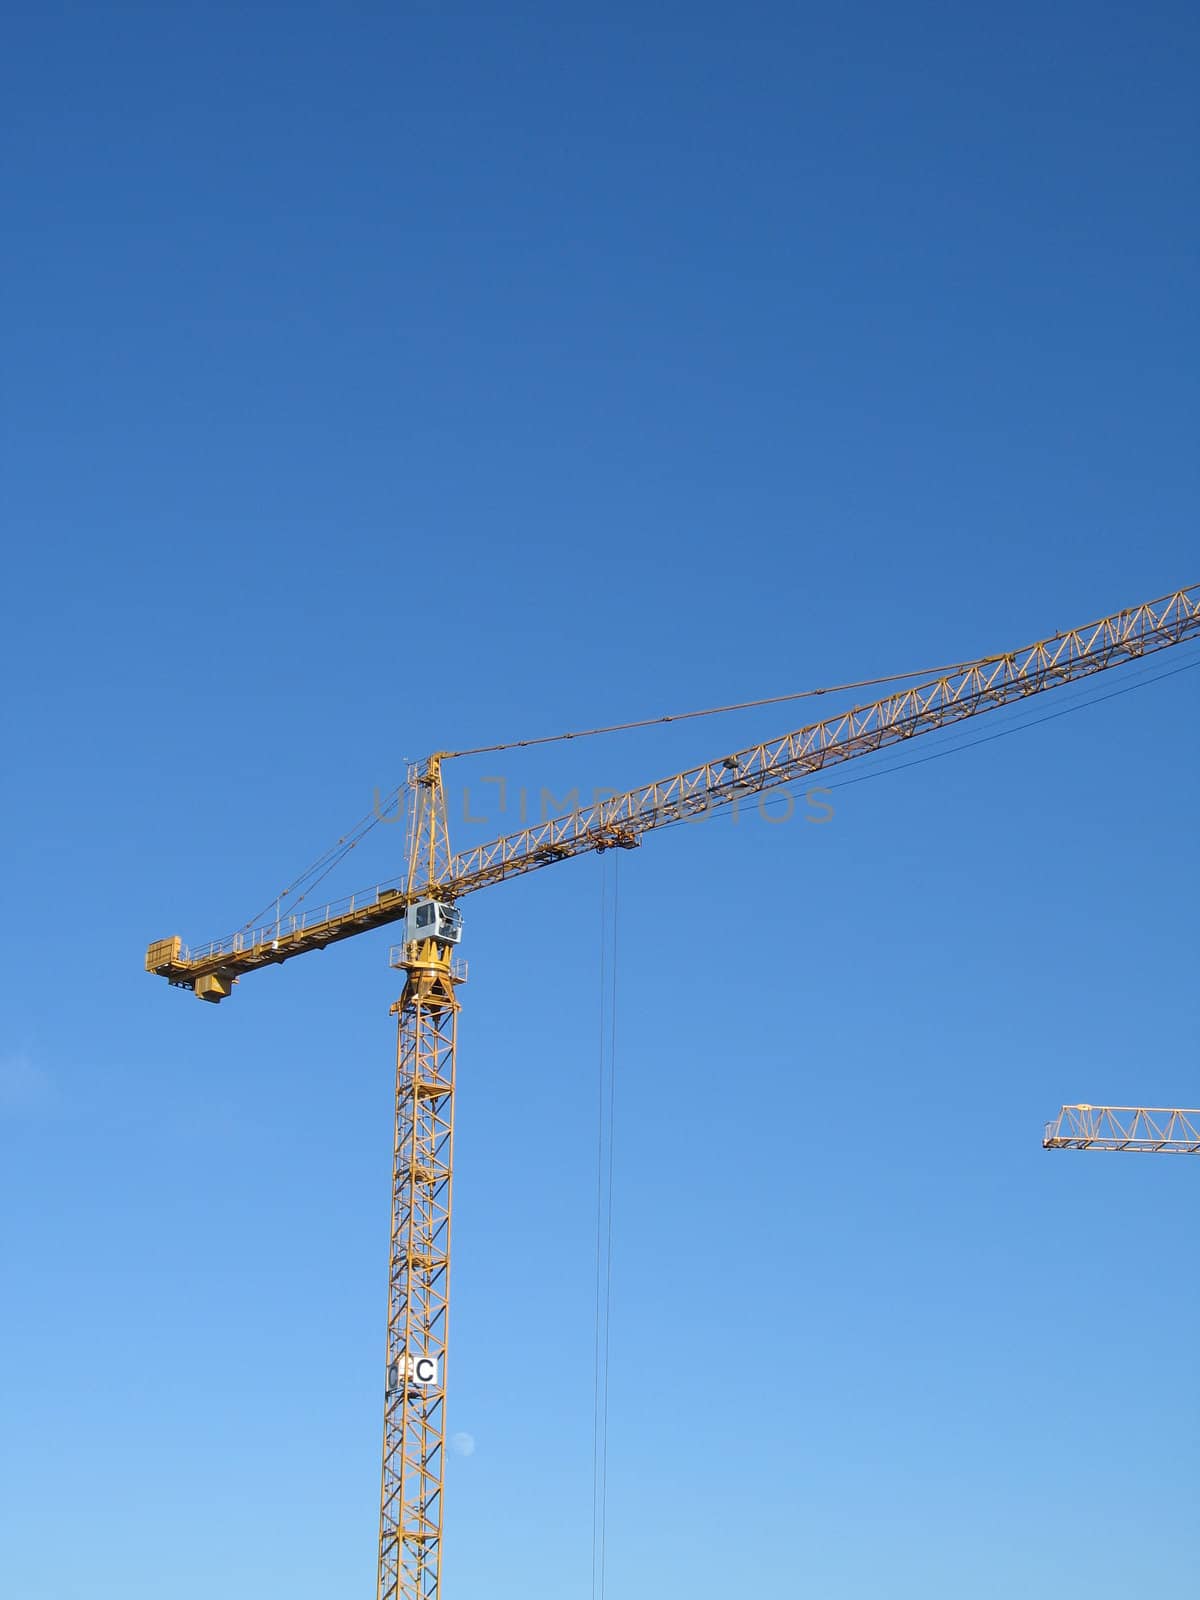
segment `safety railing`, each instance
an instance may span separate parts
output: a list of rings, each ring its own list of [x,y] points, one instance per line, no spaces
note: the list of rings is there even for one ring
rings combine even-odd
[[[417,960],[419,941],[409,941],[389,947],[389,965],[394,968],[402,968]],[[468,969],[467,962],[461,957],[455,956],[450,959],[449,968],[451,979],[455,982],[466,982]]]
[[[233,955],[294,937],[317,925],[343,917],[351,917],[357,912],[366,913],[377,909],[402,892],[402,879],[383,882],[372,889],[354,893],[308,908],[304,912],[283,914],[277,919],[198,946],[185,946],[181,953],[182,959],[189,961],[203,961],[226,955]]]

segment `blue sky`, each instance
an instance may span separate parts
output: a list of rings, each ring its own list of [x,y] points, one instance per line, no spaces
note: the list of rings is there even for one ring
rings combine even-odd
[[[462,7],[6,6],[0,82],[5,298],[2,459],[6,1004],[0,1048],[4,1290],[0,1561],[13,1600],[368,1595],[374,1582],[394,992],[384,934],[261,975],[209,1009],[141,973],[148,939],[221,935],[255,911],[425,753],[936,665],[1027,641],[1197,579],[1196,13],[1188,6]],[[1186,671],[1007,737],[837,791],[827,826],[711,823],[658,836],[621,862],[608,1592],[625,1600],[747,1592],[837,1600],[1096,1600],[1193,1595],[1198,1445],[1184,1418],[1195,1381],[1195,1163],[1043,1154],[1040,1123],[1064,1100],[1196,1104],[1196,672]],[[468,901],[458,1145],[452,1426],[476,1444],[450,1461],[446,1593],[543,1600],[590,1596],[592,1285],[601,861],[546,872]],[[455,788],[625,785],[789,726],[787,709],[462,764]],[[340,882],[348,890],[399,870],[399,829],[378,827]]]

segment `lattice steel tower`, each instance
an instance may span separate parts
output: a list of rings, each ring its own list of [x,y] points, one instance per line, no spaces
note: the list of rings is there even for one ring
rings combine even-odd
[[[445,1393],[448,1334],[456,1028],[459,1006],[454,990],[466,973],[451,954],[461,929],[458,913],[438,894],[437,881],[449,874],[449,846],[440,756],[409,776],[416,799],[410,810],[407,939],[392,952],[392,965],[407,973],[403,993],[391,1010],[398,1014],[386,1366],[377,1600],[436,1600],[440,1593],[446,1424]]]

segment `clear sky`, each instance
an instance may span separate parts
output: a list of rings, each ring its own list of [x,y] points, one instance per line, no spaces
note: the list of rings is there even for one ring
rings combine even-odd
[[[252,978],[214,1009],[142,974],[148,939],[221,935],[254,912],[424,753],[934,665],[1024,642],[1197,579],[1197,15],[1190,5],[908,5],[58,5],[5,5],[0,39],[4,762],[0,1587],[11,1600],[317,1600],[374,1593],[394,994],[384,933]],[[712,822],[667,833],[621,861],[608,1560],[609,1600],[755,1595],[840,1600],[1178,1600],[1196,1595],[1196,1161],[1042,1153],[1041,1121],[1066,1100],[1197,1104],[1197,672],[1187,671],[1002,738],[837,791],[827,825]],[[590,1600],[594,1175],[602,861],[562,866],[466,902],[451,1429],[475,1441],[449,1461],[447,1600]],[[790,725],[788,709],[461,765],[453,804],[461,842],[513,821],[517,790],[635,782]],[[399,869],[399,828],[379,826],[336,886],[349,890]]]

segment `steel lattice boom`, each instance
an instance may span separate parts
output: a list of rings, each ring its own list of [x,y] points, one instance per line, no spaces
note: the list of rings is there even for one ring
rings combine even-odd
[[[1160,1153],[1200,1154],[1200,1109],[1076,1105],[1062,1106],[1057,1118],[1046,1124],[1043,1147],[1047,1149],[1074,1149]]]
[[[423,852],[426,874],[380,885],[315,910],[190,949],[178,938],[157,941],[147,949],[146,968],[210,1001],[224,999],[238,976],[402,919],[417,893],[435,891],[445,901],[577,855],[618,846],[631,848],[655,827],[740,804],[742,800],[987,712],[1139,659],[1200,636],[1200,584],[1019,649],[966,664],[953,673],[615,796],[611,796],[450,857],[444,833]]]

